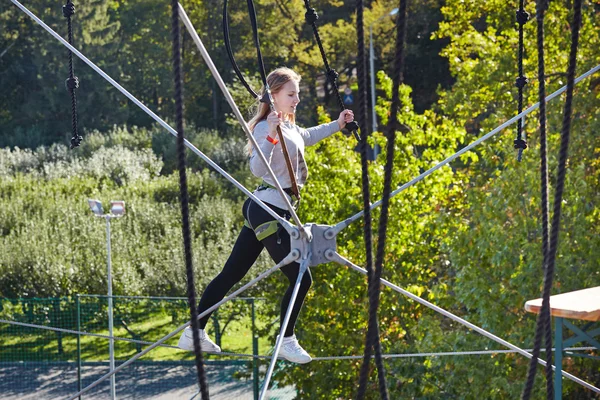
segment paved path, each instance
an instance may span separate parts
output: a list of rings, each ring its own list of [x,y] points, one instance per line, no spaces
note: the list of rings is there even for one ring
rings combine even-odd
[[[64,399],[77,392],[77,371],[76,364],[71,362],[28,362],[24,363],[0,363],[0,400],[45,400]],[[195,367],[191,364],[183,364],[163,362],[135,363],[117,374],[116,383],[117,396],[119,400],[145,399],[162,400],[190,399],[197,391]],[[211,398],[215,400],[228,400],[232,399],[253,400],[252,383],[251,374],[246,381],[233,376],[237,373],[248,373],[248,368],[244,365],[233,365],[211,364],[206,368]],[[108,371],[108,367],[99,363],[92,365],[84,365],[82,378],[84,387],[98,379]],[[81,397],[86,400],[110,400],[108,380]],[[293,387],[270,391],[270,400],[292,400],[296,396]]]

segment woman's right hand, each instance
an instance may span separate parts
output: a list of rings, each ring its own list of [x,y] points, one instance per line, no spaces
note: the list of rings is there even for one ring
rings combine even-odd
[[[282,121],[282,116],[283,116],[282,112],[277,113],[279,112],[272,111],[267,117],[267,121],[269,128],[269,136],[274,139],[276,138],[277,134],[277,128],[280,124]]]

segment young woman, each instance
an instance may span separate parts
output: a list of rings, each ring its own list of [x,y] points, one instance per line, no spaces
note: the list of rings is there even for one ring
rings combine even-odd
[[[260,103],[256,114],[249,124],[255,138],[286,194],[291,203],[291,181],[277,134],[277,127],[280,127],[285,139],[294,173],[299,189],[306,182],[308,171],[304,156],[305,146],[311,146],[337,132],[354,119],[352,111],[344,110],[336,121],[307,129],[300,128],[295,123],[296,107],[300,101],[299,92],[300,76],[289,68],[279,68],[268,74],[267,81],[270,88],[276,111],[271,112],[268,104]],[[274,218],[249,198],[244,204],[242,210],[246,222],[222,271],[207,287],[199,303],[198,312],[201,313],[224,298],[231,288],[241,281],[258,257],[262,250],[266,248],[274,262],[278,263],[290,253],[290,236],[279,224],[273,224]],[[294,333],[297,318],[312,282],[309,269],[304,275],[284,337],[280,353],[281,357],[296,363],[307,363],[312,360],[310,356],[299,344]],[[253,194],[279,215],[287,219],[291,217],[280,194],[274,187],[274,183],[257,151],[249,142],[250,168],[254,175],[264,180]],[[289,285],[281,301],[281,321],[283,322],[299,272],[299,264],[295,262],[280,268],[289,280]],[[204,329],[210,316],[200,319],[200,338],[203,351],[220,353],[221,349],[208,336]],[[192,330],[188,327],[181,335],[178,346],[183,349],[193,351]]]

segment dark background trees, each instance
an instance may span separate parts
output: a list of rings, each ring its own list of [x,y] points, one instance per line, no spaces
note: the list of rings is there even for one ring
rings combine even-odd
[[[0,5],[0,22],[7,28],[0,33],[0,159],[0,296],[49,296],[104,292],[102,245],[84,240],[95,228],[84,201],[89,197],[125,198],[131,211],[120,227],[122,235],[115,250],[115,294],[183,295],[184,291],[181,254],[177,239],[177,189],[172,138],[84,65],[76,61],[76,73],[81,79],[79,114],[85,137],[82,148],[69,152],[64,145],[70,136],[70,105],[63,81],[67,77],[66,50],[9,3]],[[524,312],[523,301],[540,296],[541,260],[537,117],[535,113],[525,120],[529,147],[519,164],[512,148],[514,129],[507,130],[392,200],[385,278],[523,347],[531,347],[535,317]],[[465,0],[418,0],[410,3],[406,67],[400,120],[413,129],[409,134],[397,134],[394,182],[398,186],[516,114],[517,36],[514,14],[517,2]],[[168,8],[157,0],[104,2],[80,0],[76,17],[76,46],[165,119],[173,115]],[[598,79],[593,77],[577,87],[572,142],[554,294],[598,285],[599,262],[600,102]],[[487,357],[405,359],[387,362],[392,398],[515,398],[519,395],[528,361],[510,354]],[[313,355],[348,355],[361,353],[366,326],[366,280],[333,264],[314,268],[315,283],[297,329],[302,342]],[[330,88],[324,88],[323,65],[299,1],[261,0],[256,3],[267,70],[282,65],[297,69],[303,76],[300,122],[308,126],[338,113]],[[245,164],[244,137],[190,40],[184,40],[186,118],[191,140],[251,188],[256,183]],[[195,158],[190,157],[194,242],[199,292],[220,268],[241,225],[241,195]],[[332,224],[360,209],[360,167],[353,140],[339,134],[306,152],[311,170],[300,211],[301,220]],[[494,344],[384,289],[381,306],[382,344],[386,352],[425,352],[497,348]],[[320,13],[319,26],[332,67],[340,72],[340,84],[354,87],[356,33],[352,1],[313,3]],[[282,369],[276,379],[296,385],[301,396],[326,399],[352,397],[360,363],[342,361]],[[235,79],[223,49],[220,22],[221,1],[185,1],[184,5],[243,111],[247,114],[253,101]],[[568,1],[553,1],[547,13],[547,81],[549,93],[564,84],[570,33]],[[384,17],[374,26],[377,78],[377,110],[382,125],[389,117],[394,18]],[[233,47],[241,69],[258,90],[255,51],[244,3],[230,7]],[[585,3],[578,73],[599,64],[600,31],[597,6]],[[525,93],[525,104],[537,102],[535,23],[525,25],[526,50],[525,71],[530,80]],[[365,260],[359,222],[339,235],[339,250],[359,264]],[[551,173],[555,171],[562,109],[559,98],[548,106]],[[276,277],[262,282],[255,292],[267,297],[268,314],[275,318],[284,282]],[[60,8],[38,0],[27,5],[58,31],[66,31]],[[376,1],[364,12],[367,26],[398,6],[392,1]],[[570,371],[595,383],[598,379],[598,367],[583,359],[570,363]],[[381,193],[383,156],[370,164],[374,200]],[[588,393],[566,381],[566,397],[585,398]],[[271,262],[264,259],[252,271],[253,277]],[[372,139],[385,147],[385,138],[377,132]],[[371,394],[378,393],[373,380]]]

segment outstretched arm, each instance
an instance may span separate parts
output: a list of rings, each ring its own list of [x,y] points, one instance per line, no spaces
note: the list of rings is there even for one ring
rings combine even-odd
[[[301,132],[306,146],[311,146],[328,137],[344,128],[346,124],[353,121],[354,117],[352,110],[343,110],[336,121],[329,123],[302,130]]]

